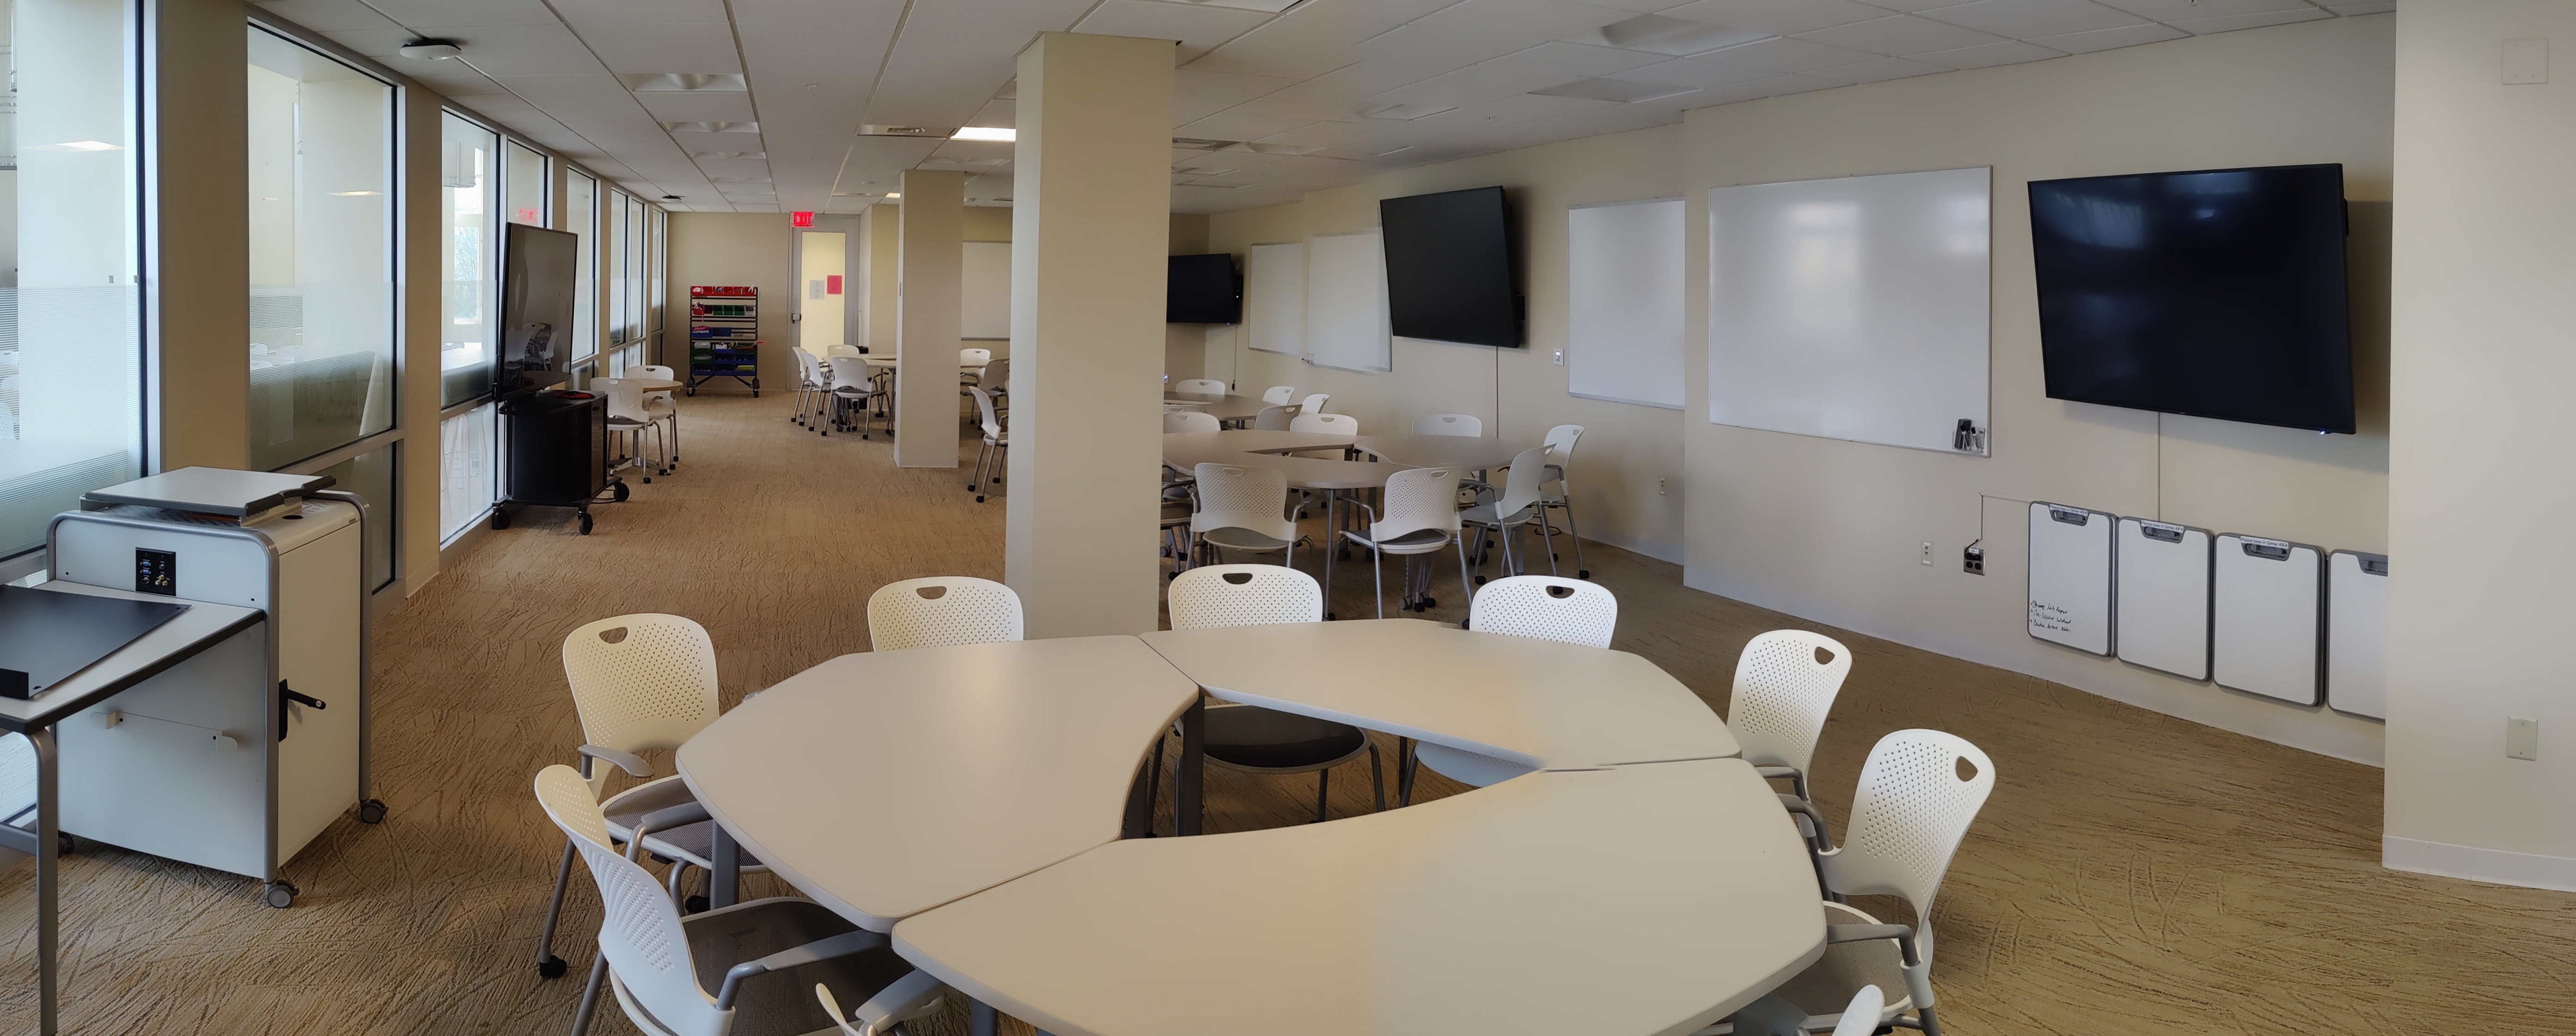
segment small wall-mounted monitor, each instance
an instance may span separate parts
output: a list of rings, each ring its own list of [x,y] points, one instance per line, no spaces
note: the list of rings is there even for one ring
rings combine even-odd
[[[1230,253],[1196,255],[1174,255],[1169,257],[1167,288],[1167,323],[1235,324],[1241,319],[1242,282]]]
[[[1381,200],[1390,332],[1396,336],[1503,347],[1521,346],[1522,298],[1516,288],[1511,211],[1502,187],[1490,187]]]
[[[2323,164],[2063,179],[2029,183],[2046,392],[2052,398],[2330,432],[2355,432],[2345,245],[2347,227],[2340,164]]]

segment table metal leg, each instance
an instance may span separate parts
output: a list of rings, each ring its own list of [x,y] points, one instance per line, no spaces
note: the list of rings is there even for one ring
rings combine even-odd
[[[998,1012],[989,1005],[979,1000],[970,1000],[969,1036],[998,1036]]]
[[[718,909],[735,905],[738,897],[739,845],[721,823],[715,823],[713,832],[712,861],[714,865],[708,888],[708,901],[710,909]]]
[[[1164,745],[1159,736],[1152,747],[1150,760],[1139,764],[1137,777],[1132,783],[1122,822],[1121,838],[1137,838],[1150,836],[1155,793],[1160,777],[1160,757]]]
[[[1184,837],[1201,833],[1201,789],[1204,763],[1203,740],[1205,711],[1203,702],[1195,701],[1181,716],[1181,755],[1175,767],[1175,833]]]
[[[33,748],[36,763],[37,815],[35,852],[38,907],[38,953],[40,977],[40,1035],[53,1036],[58,1028],[59,859],[57,763],[53,729],[47,727],[28,730],[25,734]]]

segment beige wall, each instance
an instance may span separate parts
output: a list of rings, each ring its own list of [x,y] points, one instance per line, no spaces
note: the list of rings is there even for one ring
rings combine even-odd
[[[791,261],[788,217],[780,213],[714,213],[674,212],[669,217],[669,287],[665,317],[666,362],[685,373],[687,361],[688,289],[694,285],[750,285],[761,290],[759,371],[764,392],[791,393],[797,385],[797,366],[790,352],[795,342],[789,318],[796,288]],[[750,391],[731,379],[718,379],[698,391]]]
[[[1185,324],[1166,324],[1164,373],[1171,382],[1204,377],[1208,329],[1205,325]],[[1203,214],[1174,213],[1170,217],[1168,237],[1169,255],[1206,254],[1209,250],[1210,217]]]
[[[1218,214],[1208,219],[1209,250],[1231,252],[1240,264],[1248,246],[1374,227],[1380,198],[1494,185],[1508,188],[1521,233],[1529,317],[1525,347],[1514,350],[1396,338],[1391,373],[1366,373],[1306,366],[1298,358],[1248,350],[1241,325],[1206,330],[1202,376],[1228,380],[1240,393],[1256,395],[1278,383],[1334,395],[1329,411],[1355,415],[1364,432],[1409,430],[1413,418],[1430,413],[1469,413],[1484,419],[1487,434],[1535,445],[1557,423],[1584,425],[1574,476],[1577,512],[1584,536],[1676,562],[1683,556],[1681,495],[1658,495],[1656,480],[1682,473],[1681,416],[1673,411],[1566,396],[1566,371],[1552,357],[1566,342],[1566,210],[1573,205],[1675,196],[1682,186],[1681,127],[1665,127],[1552,144],[1377,176],[1351,187],[1311,193],[1300,203]]]
[[[426,90],[403,91],[400,118],[402,177],[399,220],[404,228],[398,286],[401,320],[398,423],[404,429],[398,473],[401,499],[397,535],[407,597],[434,578],[440,566],[440,352],[442,339],[445,244],[440,197],[434,188],[441,178],[441,99]]]
[[[1693,111],[1685,127],[1692,240],[1700,241],[1709,186],[1974,166],[1994,167],[1991,457],[1982,459],[1713,425],[1708,421],[1705,348],[1687,349],[1688,585],[1963,658],[2048,678],[2185,718],[2350,759],[2380,761],[2379,724],[2184,681],[2031,639],[2025,631],[2026,500],[2040,499],[2331,548],[2383,551],[2388,518],[2384,233],[2391,190],[2392,17],[2361,17],[2241,31],[2034,63],[1845,88]],[[2336,436],[2050,400],[2043,392],[2025,181],[2167,169],[2343,162],[2355,216],[2356,352],[2361,434]],[[1989,563],[1983,577],[1961,572],[1960,550],[1981,535]],[[1705,243],[1692,245],[1691,284],[1706,284]],[[1697,297],[1686,325],[1696,338],[1705,324]],[[1921,542],[1933,542],[1935,565],[1918,563]]]
[[[238,469],[247,462],[248,340],[246,48],[244,5],[223,0],[168,0],[145,9],[159,18],[153,37],[158,90],[155,96],[158,154],[189,156],[187,161],[158,161],[152,208],[147,217],[156,367],[154,470],[198,465]]]
[[[2576,82],[2565,57],[2576,45],[2576,7],[2561,0],[2451,0],[2407,7],[2398,25],[2396,56],[2397,177],[2409,195],[2397,221],[2393,420],[2406,430],[2391,455],[2391,639],[2385,851],[2389,866],[2520,884],[2576,890],[2576,699],[2567,694],[2566,631],[2576,623],[2576,560],[2559,548],[2576,492],[2564,460],[2575,440],[2565,388],[2576,376],[2576,212],[2566,179],[2576,162]],[[2498,69],[2502,40],[2550,38],[2558,57],[2547,85],[2502,85]],[[2538,760],[2504,757],[2504,724],[2516,716],[2539,720]]]

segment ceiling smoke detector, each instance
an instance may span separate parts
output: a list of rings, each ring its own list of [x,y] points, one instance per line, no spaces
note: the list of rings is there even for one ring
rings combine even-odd
[[[406,41],[397,51],[402,57],[426,60],[453,58],[461,56],[461,47],[453,39],[420,37]]]

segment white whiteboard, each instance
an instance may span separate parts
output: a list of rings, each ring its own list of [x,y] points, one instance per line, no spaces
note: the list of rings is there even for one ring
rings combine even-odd
[[[2337,550],[2328,558],[2327,704],[2338,711],[2384,720],[2386,715],[2387,560],[2384,556]]]
[[[1361,233],[1314,236],[1308,243],[1305,358],[1312,365],[1358,371],[1391,371],[1391,342],[1380,231],[1373,229]]]
[[[2194,680],[2209,678],[2210,537],[2207,531],[2135,518],[2123,518],[2118,521],[2115,545],[2115,646],[2119,659]]]
[[[1987,428],[1990,325],[1990,169],[1977,168],[1713,188],[1709,193],[1711,292],[1709,298],[1710,422],[1951,453],[1959,419]]]
[[[1306,303],[1305,245],[1301,242],[1254,244],[1247,250],[1246,267],[1247,344],[1250,349],[1289,355],[1304,354],[1304,315]]]
[[[1569,395],[1676,409],[1683,407],[1684,203],[1680,198],[1575,207],[1569,211],[1567,371]]]
[[[2319,551],[2312,547],[2227,533],[2213,541],[2211,679],[2221,686],[2304,705],[2316,705],[2319,698],[2320,607],[2323,571]]]
[[[2036,501],[2030,505],[2026,569],[2027,629],[2031,636],[2105,656],[2112,654],[2112,563],[2114,515]]]
[[[1007,340],[1010,336],[1011,296],[1011,244],[1007,242],[969,242],[964,243],[961,279],[961,338]]]

